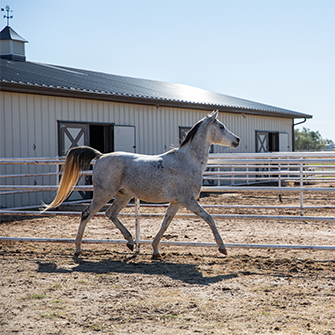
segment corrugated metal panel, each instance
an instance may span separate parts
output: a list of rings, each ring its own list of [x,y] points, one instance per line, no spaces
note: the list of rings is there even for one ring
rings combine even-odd
[[[157,108],[153,106],[107,102],[26,94],[0,92],[1,97],[0,142],[0,157],[31,157],[56,156],[58,152],[58,136],[57,121],[114,123],[118,125],[128,125],[136,127],[136,153],[159,154],[179,145],[179,127],[190,127],[209,112],[198,110],[175,108],[171,107]],[[287,132],[291,140],[292,120],[288,119],[262,116],[247,115],[244,117],[240,114],[220,113],[219,118],[227,127],[241,138],[241,144],[236,150],[215,146],[215,152],[255,152],[255,130]],[[48,201],[54,196],[49,192],[32,194],[1,197],[1,205],[5,207],[40,203],[41,200]],[[44,166],[8,167],[1,166],[1,174],[23,173],[54,172],[55,167]],[[55,177],[39,177],[37,178],[18,178],[7,180],[7,184],[38,184],[55,183]]]

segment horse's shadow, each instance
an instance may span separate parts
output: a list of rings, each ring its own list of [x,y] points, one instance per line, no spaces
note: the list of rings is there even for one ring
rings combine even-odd
[[[76,258],[76,263],[78,264],[70,269],[58,267],[56,263],[47,263],[37,262],[38,266],[37,272],[44,273],[73,273],[78,272],[100,274],[116,273],[131,274],[156,275],[166,276],[174,280],[178,280],[188,284],[208,285],[214,283],[235,278],[239,275],[235,273],[226,274],[209,277],[203,276],[202,272],[198,270],[196,264],[177,264],[163,261],[151,262],[132,262],[130,258],[123,260],[115,260],[105,259],[98,261],[91,261]]]

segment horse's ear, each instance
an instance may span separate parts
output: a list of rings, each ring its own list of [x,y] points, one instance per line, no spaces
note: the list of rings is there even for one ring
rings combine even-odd
[[[213,121],[213,122],[217,119],[219,110],[214,110],[209,116]]]

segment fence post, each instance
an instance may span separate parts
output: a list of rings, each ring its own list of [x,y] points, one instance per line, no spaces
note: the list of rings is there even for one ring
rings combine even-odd
[[[59,155],[56,156],[56,157],[58,160],[56,164],[55,163],[56,171],[56,185],[59,186],[60,179],[60,175],[59,174],[61,169],[60,166],[61,166],[59,162]]]
[[[300,172],[299,176],[300,180],[300,187],[303,187],[303,165],[304,164],[300,163]],[[300,214],[301,216],[305,215],[303,213],[303,192],[300,192]],[[301,159],[303,159],[302,157]]]
[[[135,199],[135,252],[138,253],[140,252],[140,200],[136,198]]]
[[[281,185],[281,164],[278,164],[278,186],[280,189]],[[280,191],[279,193],[279,198],[280,202],[282,202],[281,193]]]
[[[234,173],[235,169],[234,167],[231,167],[232,176],[231,177],[231,186],[235,186],[235,177]]]

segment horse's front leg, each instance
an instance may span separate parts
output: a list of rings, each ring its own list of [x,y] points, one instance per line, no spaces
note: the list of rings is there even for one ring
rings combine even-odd
[[[164,233],[168,227],[178,210],[179,210],[180,206],[178,203],[170,203],[170,204],[166,212],[162,222],[161,227],[154,239],[152,244],[153,250],[153,259],[157,259],[161,257],[158,249],[158,245]]]
[[[194,198],[191,199],[186,201],[183,201],[181,204],[183,205],[188,209],[206,221],[210,227],[213,233],[215,240],[219,247],[219,252],[227,256],[227,252],[224,244],[215,224],[214,220],[210,214],[206,212]]]
[[[114,201],[112,205],[106,212],[106,214],[112,221],[121,232],[123,235],[127,240],[128,241],[127,246],[131,251],[133,251],[134,245],[133,237],[126,227],[124,226],[118,218],[118,215],[122,209],[126,206],[132,197],[132,196],[124,191],[120,192],[120,190],[115,196],[115,197]]]

